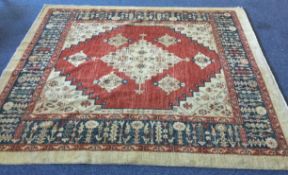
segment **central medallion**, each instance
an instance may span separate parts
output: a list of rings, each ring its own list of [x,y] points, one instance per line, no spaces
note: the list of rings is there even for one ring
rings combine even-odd
[[[132,44],[127,47],[124,47],[101,58],[101,60],[105,62],[110,66],[124,73],[138,84],[139,88],[135,91],[138,93],[142,93],[141,85],[154,76],[163,72],[163,70],[167,70],[171,68],[176,64],[184,60],[177,56],[162,49],[145,40],[144,37],[147,35],[143,33],[144,34],[140,34],[142,38],[139,41]]]

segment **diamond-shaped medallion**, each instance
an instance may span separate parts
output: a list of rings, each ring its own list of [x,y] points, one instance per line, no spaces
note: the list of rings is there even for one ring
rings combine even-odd
[[[86,54],[82,51],[79,52],[74,54],[69,56],[70,57],[65,57],[64,59],[75,66],[76,67],[77,67],[81,64],[85,62],[89,59]]]
[[[110,73],[106,75],[105,75],[98,80],[94,80],[93,84],[96,84],[103,88],[108,92],[110,93],[112,91],[116,88],[120,86],[121,85],[123,80],[118,76],[112,72]]]
[[[185,85],[173,77],[169,75],[168,75],[166,76],[157,83],[158,86],[168,94],[169,94],[174,91],[175,91],[184,86]]]
[[[111,45],[117,47],[121,46],[121,45],[125,44],[130,40],[128,39],[122,35],[121,34],[117,34],[117,35],[113,37],[106,40],[104,41]]]
[[[167,47],[168,47],[175,44],[180,41],[180,40],[167,34],[164,35],[156,40],[158,41],[158,42],[166,46]]]
[[[193,60],[195,64],[196,64],[202,69],[206,68],[208,65],[212,63],[210,58],[199,52],[194,56]]]
[[[121,72],[123,72],[132,79],[138,84],[143,84],[145,81],[150,79],[151,77],[163,72],[163,70],[167,70],[172,67],[176,64],[182,60],[177,56],[162,49],[145,40],[141,40],[137,42],[130,45],[126,48],[122,48],[113,53],[107,55],[101,58],[101,60],[107,63],[111,66],[117,69]]]

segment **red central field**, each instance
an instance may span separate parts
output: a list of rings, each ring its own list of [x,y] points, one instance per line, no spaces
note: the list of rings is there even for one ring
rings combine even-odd
[[[61,72],[69,80],[92,99],[95,99],[95,104],[102,104],[103,108],[114,109],[161,109],[165,110],[170,109],[173,105],[177,105],[179,101],[187,96],[192,96],[192,92],[196,91],[216,73],[220,71],[221,67],[218,56],[215,52],[204,47],[181,34],[177,33],[168,27],[150,26],[139,26],[125,25],[91,38],[72,47],[63,51],[56,66],[56,70]],[[159,87],[159,81],[168,76],[182,84],[174,90],[168,93]],[[194,55],[200,53],[210,58],[211,64],[202,69],[193,61]],[[76,66],[70,63],[66,58],[80,52],[86,54],[87,58],[84,62]],[[107,84],[107,86],[111,84],[110,80],[102,78],[112,73],[118,77],[116,85],[108,90],[95,83],[100,80]],[[123,64],[121,69],[116,64],[115,66],[100,58],[110,55],[116,62],[120,59]],[[166,45],[159,42],[159,38],[169,34],[169,37],[174,39],[175,43]],[[171,55],[179,60],[173,64],[161,65],[167,58],[162,55]],[[134,48],[146,51],[151,53],[139,53],[139,56],[129,55],[129,51],[133,51]],[[119,45],[111,45],[110,41],[121,34],[122,40],[118,38],[120,43]],[[153,63],[155,67],[159,67],[158,74],[149,74],[152,71]],[[123,49],[127,49],[127,54],[123,55]],[[179,85],[170,83],[171,87]],[[168,37],[167,43],[171,42]],[[140,77],[143,81],[139,82]],[[147,44],[142,46],[143,42]],[[161,54],[156,52],[166,53]]]

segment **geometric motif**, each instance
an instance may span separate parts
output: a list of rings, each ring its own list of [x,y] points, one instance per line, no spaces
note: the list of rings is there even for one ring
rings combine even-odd
[[[111,73],[106,75],[102,77],[98,80],[94,80],[94,84],[96,84],[103,88],[109,92],[110,92],[114,89],[121,85],[122,83],[122,79],[118,76],[112,72]]]
[[[156,40],[167,47],[169,47],[169,46],[174,44],[180,41],[175,38],[167,34],[164,35]]]
[[[167,75],[167,76],[160,80],[156,85],[157,85],[168,94],[179,89],[180,88],[182,87],[180,86],[184,86],[184,84],[179,82],[178,80],[174,78],[169,75]]]
[[[190,96],[192,91],[197,91],[197,86],[202,86],[201,84],[209,80],[221,67],[216,52],[209,51],[205,54],[209,55],[209,60],[215,61],[207,66],[203,72],[197,64],[189,60],[200,52],[201,46],[182,35],[177,34],[170,29],[163,26],[159,27],[141,25],[135,24],[127,26],[122,26],[93,37],[80,44],[64,50],[61,55],[59,60],[55,66],[56,70],[61,71],[63,75],[67,76],[67,80],[69,80],[91,98],[96,100],[96,105],[102,105],[106,110],[123,109],[127,110],[136,109],[148,110],[145,113],[152,109],[158,109],[164,111],[156,113],[165,113],[177,114],[171,111],[172,107],[178,104],[180,96],[184,94]],[[67,64],[67,57],[80,52],[86,53],[89,59],[75,70],[75,66],[71,66]],[[159,43],[159,39],[165,36],[171,39],[177,41],[167,47]],[[108,81],[115,76],[107,76],[112,73],[118,77],[115,81]],[[180,82],[173,87],[173,78]],[[162,79],[164,80],[158,87],[154,85]],[[171,80],[170,84],[172,86],[168,88],[169,83],[164,84],[165,80]],[[194,79],[184,78],[196,74]],[[112,96],[118,96],[117,101],[113,100]],[[107,47],[101,51],[101,45],[105,45]],[[164,79],[162,78],[172,76],[172,79]],[[182,70],[188,70],[181,73],[188,75],[179,74]],[[156,99],[161,99],[160,104]],[[183,49],[173,49],[174,47]],[[162,94],[166,91],[166,95]]]
[[[203,69],[209,65],[210,63],[211,65],[211,61],[210,58],[201,53],[197,53],[194,57],[193,59],[194,63],[198,65],[201,69]]]
[[[183,34],[202,45],[209,48],[211,50],[215,50],[216,52],[216,46],[213,35],[212,29],[210,24],[208,23],[195,23],[191,24],[187,24],[175,25],[172,27],[174,30]]]
[[[163,72],[163,70],[168,69],[176,64],[182,60],[175,55],[164,50],[143,39],[140,40],[140,41],[129,45],[128,47],[124,47],[117,51],[101,58],[101,60],[107,63],[122,72],[123,72],[132,79],[138,84],[142,84],[153,76],[154,76]]]
[[[94,105],[94,104],[93,100],[89,99],[87,95],[83,95],[81,91],[76,89],[76,86],[72,85],[69,81],[66,81],[64,76],[61,76],[59,72],[52,70],[47,80],[47,82],[43,92],[40,96],[39,99],[39,103],[35,106],[34,113],[59,113],[76,112],[81,111],[92,112],[100,108],[100,106]]]
[[[65,60],[66,60],[70,63],[74,65],[76,67],[77,67],[81,64],[85,62],[89,59],[85,53],[82,52],[84,51],[79,51],[81,52],[76,53],[65,58]]]
[[[198,92],[194,92],[192,97],[188,97],[184,100],[180,101],[180,105],[175,107],[174,106],[174,110],[178,111],[183,114],[188,114],[196,116],[221,116],[232,117],[232,109],[229,98],[227,86],[224,82],[224,73],[222,69],[221,72],[216,74],[214,78],[213,76],[209,82],[205,82],[205,85],[199,88]]]
[[[100,24],[86,22],[84,23],[80,23],[74,22],[76,23],[73,23],[65,41],[63,49],[69,48],[74,45],[76,45],[81,42],[83,42],[86,40],[106,31],[110,31],[111,30],[117,26],[116,24],[107,24],[109,25],[104,24],[98,25]],[[79,32],[80,31],[82,32]]]
[[[114,47],[118,47],[128,42],[128,39],[124,37],[120,34],[119,34],[115,36],[104,41],[111,45],[116,46]]]

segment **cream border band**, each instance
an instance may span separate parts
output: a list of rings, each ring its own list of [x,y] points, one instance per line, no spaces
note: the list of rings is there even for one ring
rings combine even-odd
[[[181,153],[175,152],[171,153],[163,152],[136,152],[130,151],[128,152],[122,151],[52,151],[38,151],[34,152],[0,152],[0,164],[44,164],[58,163],[67,164],[85,163],[90,164],[128,164],[151,165],[174,166],[179,166],[219,168],[237,168],[260,169],[283,169],[288,170],[288,157],[282,156],[258,156],[222,154]],[[256,60],[258,66],[261,72],[272,101],[286,140],[288,141],[288,108],[263,54],[245,12],[242,8],[186,8],[164,7],[115,7],[93,6],[73,6],[51,5],[45,5],[13,56],[10,61],[7,67],[3,72],[0,79],[0,92],[3,91],[4,87],[7,83],[12,72],[16,67],[24,51],[33,37],[35,32],[48,10],[52,8],[60,8],[99,9],[140,9],[171,10],[209,10],[213,11],[222,10],[231,10],[235,11],[242,27],[245,35],[248,39],[248,43]]]

